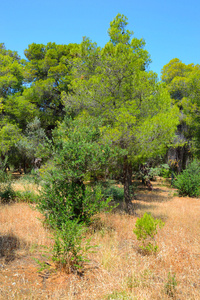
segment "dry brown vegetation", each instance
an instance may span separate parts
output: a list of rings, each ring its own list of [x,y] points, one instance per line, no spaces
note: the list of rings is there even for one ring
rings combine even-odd
[[[90,261],[80,274],[66,274],[60,270],[56,271],[48,255],[44,257],[45,249],[42,245],[50,247],[53,243],[48,229],[43,227],[40,213],[26,203],[17,203],[6,205],[1,204],[0,216],[0,299],[171,299],[200,299],[200,200],[193,198],[180,198],[174,195],[174,190],[157,182],[154,185],[154,190],[150,192],[142,188],[138,192],[134,203],[137,215],[141,216],[146,212],[151,212],[154,217],[160,218],[165,222],[165,226],[158,233],[156,238],[160,249],[156,255],[143,255],[139,250],[139,243],[134,235],[133,230],[137,217],[126,215],[120,208],[111,214],[102,214],[100,225],[96,222],[94,232],[90,231],[93,245],[98,245],[95,253],[89,253]],[[33,258],[48,262],[50,267],[39,272],[39,266]],[[176,286],[172,284],[170,291],[168,275],[169,271],[172,278],[175,274]]]

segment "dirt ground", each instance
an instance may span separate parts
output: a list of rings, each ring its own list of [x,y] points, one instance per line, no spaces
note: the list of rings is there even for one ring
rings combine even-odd
[[[152,192],[141,186],[137,192],[133,202],[137,216],[130,216],[126,215],[122,209],[118,208],[115,212],[108,214],[100,214],[103,226],[92,234],[92,243],[97,246],[95,253],[88,254],[90,261],[80,274],[66,274],[61,270],[57,270],[51,260],[49,250],[53,244],[48,229],[43,227],[41,221],[42,217],[34,207],[24,203],[16,203],[8,205],[1,205],[0,212],[0,299],[104,299],[200,299],[200,199],[178,197],[177,192],[164,182],[160,180],[153,183],[154,188]],[[139,244],[133,232],[134,226],[138,216],[142,216],[146,212],[150,212],[155,217],[163,220],[166,224],[158,233],[156,239],[160,249],[156,255],[144,255],[139,250]],[[41,271],[42,262],[48,263],[48,267]],[[35,261],[39,259],[40,265]]]

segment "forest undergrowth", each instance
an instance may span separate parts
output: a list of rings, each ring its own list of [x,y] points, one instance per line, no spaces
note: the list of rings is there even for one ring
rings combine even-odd
[[[198,198],[177,197],[175,190],[159,181],[154,184],[154,191],[148,191],[140,185],[133,201],[136,214],[132,216],[127,215],[123,209],[123,205],[118,206],[112,213],[101,213],[98,220],[94,222],[87,234],[87,238],[91,238],[91,244],[97,246],[92,253],[88,253],[89,260],[79,272],[67,274],[62,270],[56,269],[51,259],[50,249],[54,245],[49,229],[43,226],[42,222],[43,216],[35,209],[35,205],[21,202],[8,204],[1,204],[0,219],[0,299],[110,299],[200,299],[200,284],[199,280],[200,260],[200,203]],[[157,233],[156,239],[159,249],[155,254],[145,255],[139,247],[140,243],[133,232],[137,218],[143,216],[145,212],[151,213],[152,217],[161,219],[166,225]],[[15,182],[15,187],[18,191],[21,186]]]

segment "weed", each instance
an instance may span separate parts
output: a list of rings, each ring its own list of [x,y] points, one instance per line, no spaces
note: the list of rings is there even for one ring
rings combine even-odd
[[[43,272],[41,271],[48,270],[48,272],[51,268],[51,265],[47,262],[43,262],[36,258],[33,258],[33,259],[40,267],[38,271],[39,272]]]
[[[115,291],[111,294],[107,295],[104,299],[109,300],[130,300],[134,298],[129,297],[127,293],[124,291]]]
[[[132,231],[135,233],[138,240],[142,240],[142,246],[139,247],[146,253],[152,253],[152,252],[156,253],[158,249],[158,247],[155,240],[155,236],[157,233],[157,227],[158,225],[161,229],[164,225],[164,223],[159,219],[155,219],[149,214],[145,213],[143,217],[139,219],[138,218],[136,222],[135,229]]]
[[[166,284],[165,285],[165,292],[168,296],[173,297],[175,296],[176,289],[177,283],[176,277],[175,273],[173,276],[170,271],[168,274],[168,279]]]
[[[34,192],[30,191],[17,191],[15,192],[17,200],[20,201],[28,203],[36,203],[38,199],[38,194],[37,196]]]

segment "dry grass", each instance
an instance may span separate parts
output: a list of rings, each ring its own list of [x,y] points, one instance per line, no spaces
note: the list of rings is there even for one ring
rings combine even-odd
[[[86,265],[83,275],[72,274],[68,275],[58,271],[54,272],[47,270],[38,273],[38,266],[32,258],[46,259],[51,265],[51,261],[41,255],[41,245],[52,246],[48,230],[43,228],[42,223],[37,219],[41,217],[38,212],[25,203],[19,203],[1,206],[0,215],[0,299],[95,299],[172,299],[200,299],[200,199],[173,197],[174,191],[166,187],[156,184],[154,191],[140,190],[134,203],[137,214],[141,216],[145,211],[151,212],[154,217],[158,217],[165,221],[165,226],[158,234],[156,238],[160,249],[157,255],[144,256],[138,250],[139,243],[133,233],[133,229],[137,218],[133,216],[128,216],[118,211],[114,214],[104,214],[100,215],[103,226],[96,226],[96,230],[92,235],[92,243],[98,245],[95,253],[90,253],[90,263]],[[178,285],[172,289],[172,295],[167,294],[168,273],[175,276]]]
[[[37,194],[39,193],[39,186],[35,184],[32,182],[28,182],[25,180],[21,179],[19,180],[15,180],[12,185],[12,187],[14,190],[15,191],[19,191],[23,192],[28,191],[33,192]]]

